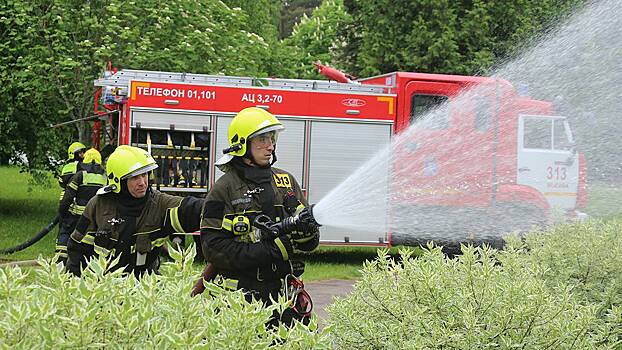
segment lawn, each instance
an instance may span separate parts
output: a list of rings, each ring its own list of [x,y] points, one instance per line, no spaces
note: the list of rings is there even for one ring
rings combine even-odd
[[[601,184],[596,184],[589,186],[588,204],[585,209],[586,213],[593,217],[599,217],[608,218],[622,214],[622,188],[611,185]]]
[[[0,217],[0,249],[11,247],[21,243],[33,236],[53,220],[57,211],[60,189],[55,180],[50,175],[47,186],[30,186],[28,182],[29,178],[27,174],[20,173],[17,167],[0,167]],[[9,255],[0,255],[0,259],[20,260],[33,259],[40,255],[51,257],[54,253],[54,246],[57,229],[55,228],[40,241],[25,250]]]

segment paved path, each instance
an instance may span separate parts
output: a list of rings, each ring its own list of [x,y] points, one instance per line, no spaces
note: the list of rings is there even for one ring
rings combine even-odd
[[[332,303],[335,297],[345,296],[353,290],[353,286],[356,281],[354,280],[324,280],[305,283],[305,288],[311,296],[314,304],[314,312],[318,317],[318,322],[320,325],[324,324],[327,319],[327,315],[325,311],[326,306]]]

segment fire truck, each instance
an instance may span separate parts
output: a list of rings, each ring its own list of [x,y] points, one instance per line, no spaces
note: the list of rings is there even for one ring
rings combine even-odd
[[[119,112],[105,115],[93,128],[104,136],[95,136],[94,142],[131,145],[147,149],[160,165],[154,176],[154,186],[162,191],[204,195],[222,173],[213,165],[227,146],[227,128],[234,115],[243,108],[254,106],[265,109],[277,116],[287,129],[279,137],[277,166],[290,172],[298,179],[310,203],[318,202],[381,148],[406,131],[414,135],[406,145],[394,151],[403,153],[400,161],[410,163],[407,183],[400,182],[400,206],[416,206],[421,216],[417,221],[426,222],[427,211],[442,208],[461,218],[466,211],[482,218],[490,213],[518,207],[536,215],[533,223],[545,222],[555,211],[572,216],[587,204],[585,159],[576,151],[568,120],[556,113],[551,102],[535,100],[521,94],[506,81],[498,78],[398,72],[353,81],[347,76],[329,67],[319,65],[320,71],[333,80],[311,80],[243,77],[134,70],[109,70],[94,84],[101,88],[101,100],[106,109]],[[322,230],[321,243],[326,244],[387,245],[414,243],[391,232],[371,232],[328,228]],[[445,106],[433,125],[419,120],[439,106]],[[444,227],[442,223],[429,222],[426,233]],[[469,95],[469,91],[484,88],[481,93]],[[399,164],[391,164],[387,167],[399,168]]]

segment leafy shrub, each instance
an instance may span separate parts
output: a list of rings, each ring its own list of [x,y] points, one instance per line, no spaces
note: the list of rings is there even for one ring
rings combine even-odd
[[[548,272],[546,267],[529,262],[521,251],[499,252],[486,247],[481,248],[463,247],[463,254],[455,259],[446,258],[438,248],[429,246],[420,257],[413,258],[409,250],[401,251],[401,262],[390,259],[384,251],[377,260],[365,264],[362,277],[351,296],[339,300],[329,307],[329,325],[333,339],[339,348],[384,349],[421,349],[425,348],[476,349],[518,348],[529,349],[574,348],[584,349],[595,348],[597,341],[607,342],[602,334],[613,331],[610,326],[596,322],[595,306],[580,303],[563,283],[553,289],[543,278]]]
[[[301,349],[330,347],[327,336],[316,331],[315,321],[308,327],[298,323],[290,329],[267,330],[265,326],[275,308],[284,308],[284,301],[266,309],[259,303],[247,303],[242,293],[225,291],[215,284],[207,284],[207,290],[200,297],[190,298],[190,289],[198,276],[191,265],[194,255],[194,246],[184,251],[171,250],[176,261],[162,265],[162,275],[151,275],[138,279],[122,276],[120,271],[104,273],[113,262],[102,259],[92,261],[80,279],[70,276],[59,267],[45,260],[39,260],[43,268],[26,271],[17,268],[0,270],[0,348],[14,349],[55,348],[133,348],[156,349],[191,348],[226,349],[260,349],[271,348]]]
[[[599,310],[598,314],[601,318],[613,305],[622,305],[622,221],[614,219],[606,221],[592,220],[566,225],[558,225],[545,232],[528,234],[522,242],[511,238],[508,249],[522,250],[528,252],[525,257],[530,263],[542,266],[543,270],[542,278],[552,287],[561,284],[567,284],[575,295],[585,301],[599,304]]]
[[[516,238],[508,239],[508,251],[524,252],[525,263],[542,266],[541,278],[552,288],[564,284],[582,304],[595,306],[597,321],[594,325],[594,335],[595,344],[618,349],[622,347],[622,219],[614,218],[607,220],[592,220],[564,225],[558,225],[545,232],[537,232],[529,234],[521,241]]]

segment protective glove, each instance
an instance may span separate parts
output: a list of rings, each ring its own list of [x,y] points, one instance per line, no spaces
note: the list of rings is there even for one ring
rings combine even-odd
[[[320,227],[320,224],[316,222],[315,218],[313,216],[311,207],[306,207],[299,212],[298,217],[297,230],[300,231],[311,234],[312,233],[316,233],[318,228]]]
[[[261,233],[261,241],[273,239],[281,235],[282,229],[276,225],[267,215],[261,214],[256,217],[253,222],[253,227],[259,229]]]
[[[100,229],[93,234],[94,240],[94,244],[98,246],[109,250],[115,247],[117,242],[117,240],[112,237],[112,232],[105,230]]]

